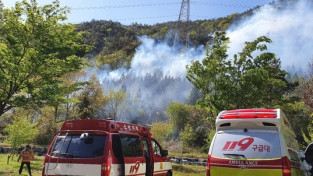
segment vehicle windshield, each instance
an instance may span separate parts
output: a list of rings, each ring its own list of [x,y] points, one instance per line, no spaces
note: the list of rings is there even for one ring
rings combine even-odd
[[[51,150],[51,155],[56,157],[73,158],[93,158],[102,156],[103,154],[106,136],[104,135],[97,135],[89,134],[84,136],[84,132],[83,134],[75,134],[59,135],[55,141]]]
[[[223,158],[238,159],[270,159],[277,158],[281,156],[281,149],[280,144],[279,135],[277,131],[272,131],[264,132],[266,131],[249,130],[245,133],[244,130],[232,130],[226,131],[218,132],[215,139],[212,150],[212,156]]]

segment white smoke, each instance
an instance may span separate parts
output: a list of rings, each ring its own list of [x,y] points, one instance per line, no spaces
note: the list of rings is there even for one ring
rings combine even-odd
[[[186,65],[190,64],[194,60],[199,60],[205,58],[205,51],[204,46],[200,46],[196,48],[192,47],[187,49],[180,50],[177,48],[171,46],[165,41],[161,42],[157,42],[153,39],[146,36],[139,37],[141,44],[136,50],[136,52],[132,60],[130,69],[121,68],[116,70],[111,70],[107,68],[102,69],[98,75],[99,75],[100,80],[105,79],[111,79],[115,80],[120,79],[122,75],[127,75],[131,74],[137,77],[144,77],[148,74],[153,74],[156,70],[160,71],[164,76],[168,76],[178,78],[184,78],[186,74]]]
[[[138,38],[141,42],[141,44],[136,50],[136,52],[132,60],[130,69],[124,68],[113,70],[106,66],[98,70],[90,71],[88,72],[96,74],[105,92],[111,89],[116,90],[122,89],[126,91],[128,97],[125,103],[119,108],[118,115],[118,120],[147,124],[159,120],[165,120],[166,116],[165,111],[167,107],[168,103],[175,101],[184,102],[187,100],[192,88],[192,84],[185,78],[186,74],[186,65],[190,64],[192,60],[202,60],[205,56],[205,50],[203,45],[193,49],[193,47],[185,49],[177,47],[171,46],[165,41],[159,42],[146,36],[142,36]]]
[[[261,36],[267,36],[274,42],[268,45],[269,51],[277,54],[277,57],[281,59],[282,63],[282,67],[288,71],[292,68],[297,70],[291,70],[294,71],[305,70],[313,55],[313,17],[312,2],[309,0],[301,0],[299,1],[295,1],[284,3],[273,2],[274,4],[264,6],[254,12],[253,16],[248,19],[246,19],[238,25],[232,26],[227,33],[230,38],[230,45],[229,52],[230,56],[237,53],[243,48],[245,41],[252,41]]]

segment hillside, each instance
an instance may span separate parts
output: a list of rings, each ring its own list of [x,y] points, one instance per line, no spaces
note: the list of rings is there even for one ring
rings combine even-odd
[[[101,21],[92,20],[92,21],[79,24],[77,26],[78,31],[87,31],[89,35],[86,35],[86,43],[93,46],[91,54],[96,60],[97,65],[101,66],[105,64],[109,64],[113,70],[121,66],[125,66],[129,67],[136,48],[139,46],[140,42],[137,37],[145,35],[158,41],[166,41],[169,45],[173,45],[174,38],[177,31],[177,22],[169,22],[152,25],[133,24],[129,26],[124,26],[117,22],[100,20]],[[250,10],[242,14],[233,14],[227,17],[209,20],[193,21],[188,24],[189,32],[190,42],[191,46],[206,45],[211,38],[210,36],[216,31],[225,31],[229,26],[247,15],[251,14],[252,10]],[[184,37],[180,36],[180,43],[184,43]],[[187,30],[186,23],[184,23],[182,29]],[[186,32],[185,30],[180,32]]]

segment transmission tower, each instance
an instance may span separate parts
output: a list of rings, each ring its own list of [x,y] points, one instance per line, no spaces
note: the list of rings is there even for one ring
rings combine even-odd
[[[180,11],[179,18],[177,22],[177,32],[175,35],[175,39],[174,44],[175,46],[175,42],[180,42],[185,43],[185,47],[188,48],[189,46],[189,31],[190,13],[190,0],[182,0]]]
[[[182,0],[180,12],[178,21],[183,22],[189,22],[190,20],[190,0]]]

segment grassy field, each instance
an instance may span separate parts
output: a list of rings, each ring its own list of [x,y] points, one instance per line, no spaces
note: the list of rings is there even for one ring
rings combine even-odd
[[[174,164],[172,165],[173,167],[173,176],[205,176],[206,174],[206,167],[202,166],[186,165],[182,165]]]
[[[18,171],[20,166],[20,162],[17,162],[17,160],[18,156],[14,156],[12,161],[11,158],[9,164],[7,164],[7,159],[8,155],[2,154],[0,154],[0,175],[3,176],[28,176],[27,166],[25,165],[24,164],[24,169],[21,175],[18,174]],[[43,157],[35,156],[35,160],[31,161],[32,175],[35,176],[41,176],[41,174],[43,163]]]
[[[12,161],[10,160],[9,166],[7,163],[7,159],[8,155],[0,154],[0,176],[19,176],[18,171],[20,166],[20,162],[17,162],[17,156],[14,156],[14,157]],[[205,176],[205,167],[201,166],[197,166],[183,165],[173,164],[173,176]],[[33,176],[41,176],[41,174],[43,163],[43,157],[35,156],[35,160],[31,161],[32,173]],[[26,165],[24,165],[24,169],[21,175],[22,176],[28,176],[28,173]]]

